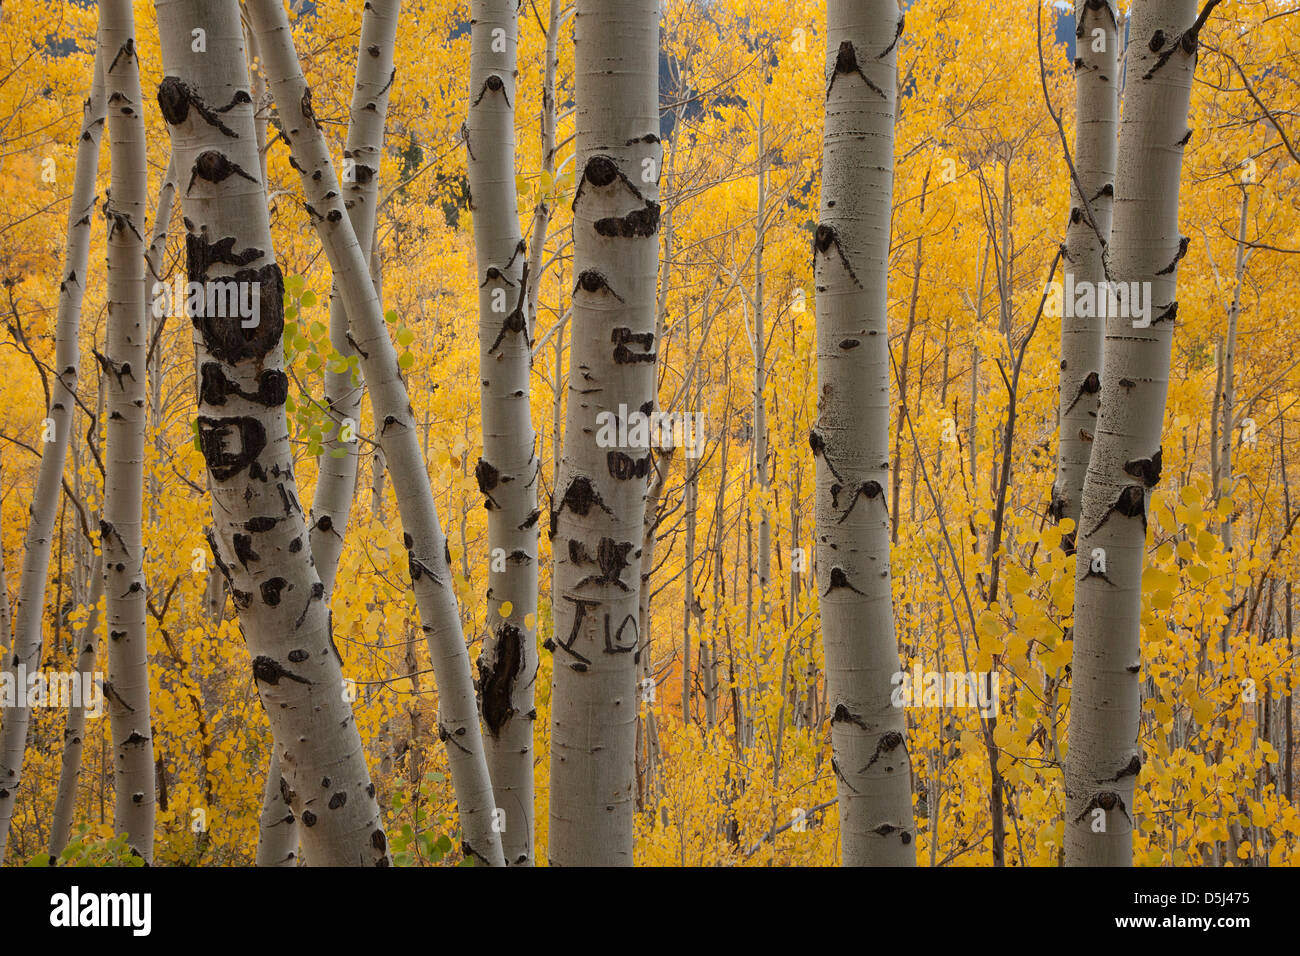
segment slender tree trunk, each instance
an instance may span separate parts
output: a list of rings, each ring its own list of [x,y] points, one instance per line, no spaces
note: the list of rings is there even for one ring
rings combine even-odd
[[[250,0],[249,10],[283,127],[306,194],[310,214],[329,259],[342,296],[377,423],[405,531],[411,575],[439,691],[439,738],[446,742],[461,823],[465,856],[490,865],[503,865],[500,835],[494,828],[493,797],[478,720],[474,685],[449,568],[447,541],[439,523],[409,396],[369,273],[366,253],[360,246],[345,211],[339,185],[322,131],[311,108],[311,93],[304,80],[285,13],[279,0]],[[316,865],[317,855],[305,845],[306,858]]]
[[[537,486],[540,470],[530,409],[531,332],[527,296],[529,276],[518,218],[514,138],[518,13],[515,0],[474,0],[472,6],[468,120],[465,129],[479,279],[479,341],[483,452],[475,471],[488,513],[489,583],[483,650],[478,662],[480,703],[488,765],[498,807],[504,812],[502,842],[505,858],[510,865],[532,865],[534,812],[533,698],[538,665],[536,642],[538,534]]]
[[[292,804],[293,791],[284,776],[279,757],[279,748],[275,747],[272,754],[263,793],[262,808],[259,818],[259,836],[256,854],[256,865],[260,867],[294,867],[299,865],[298,854],[299,830]]]
[[[108,315],[105,354],[98,357],[105,373],[107,420],[105,431],[105,494],[100,526],[104,561],[107,635],[107,678],[105,696],[114,748],[115,831],[127,834],[131,850],[151,862],[153,853],[155,790],[148,659],[143,528],[143,464],[145,448],[147,350],[145,228],[147,193],[146,141],[131,0],[103,0],[98,57],[104,62],[112,175],[105,211],[108,231]]]
[[[55,802],[49,840],[49,856],[56,860],[67,844],[70,837],[76,802],[87,715],[85,709],[74,700],[69,707],[64,733],[60,776]],[[93,567],[88,600],[90,615],[78,638],[78,654],[75,671],[83,683],[95,679],[95,674],[100,614],[98,605],[105,592],[102,555],[96,557]]]
[[[771,538],[770,518],[766,501],[770,490],[768,436],[766,408],[766,387],[767,379],[765,311],[765,278],[763,256],[766,237],[766,215],[767,193],[766,145],[763,100],[760,96],[758,108],[757,144],[757,200],[756,213],[754,315],[754,447],[756,480],[763,502],[759,514],[757,563],[760,613],[760,627],[765,626],[768,613],[767,590],[770,582]]]
[[[1132,15],[1132,39],[1126,55],[1127,86],[1120,128],[1110,272],[1117,283],[1145,283],[1149,321],[1122,314],[1108,317],[1102,365],[1101,405],[1083,495],[1078,545],[1069,748],[1065,761],[1066,803],[1066,865],[1132,865],[1133,793],[1143,760],[1139,742],[1141,577],[1147,536],[1147,510],[1151,490],[1160,478],[1162,433],[1176,311],[1177,263],[1187,244],[1178,235],[1179,182],[1195,58],[1195,0],[1138,0]]]
[[[1111,237],[1119,112],[1119,42],[1116,10],[1110,0],[1086,0],[1077,6],[1075,77],[1076,83],[1076,126],[1073,164],[1079,181],[1070,180],[1071,210],[1066,232],[1061,323],[1058,460],[1049,514],[1055,522],[1069,517],[1077,527],[1064,540],[1067,549],[1072,549],[1079,521],[1082,490],[1092,448],[1099,402],[1104,319],[1095,308],[1075,308],[1075,289],[1089,289],[1094,297],[1107,286],[1106,249]],[[1079,183],[1087,196],[1080,197]]]
[[[653,405],[655,395],[658,190],[661,157],[658,96],[659,8],[658,0],[578,0],[576,19],[576,159],[580,173],[574,204],[574,268],[577,273],[564,451],[551,512],[556,588],[549,858],[553,865],[631,865],[635,790],[636,661],[641,537],[651,451],[630,433],[620,437],[614,423]]]
[[[105,120],[106,102],[102,63],[97,55],[90,93],[85,103],[68,218],[65,253],[56,320],[55,373],[47,418],[43,425],[43,453],[33,495],[18,596],[14,611],[14,634],[12,654],[7,656],[7,666],[32,671],[40,667],[43,644],[43,620],[55,519],[59,510],[62,477],[73,420],[80,356],[78,339],[92,219],[96,203],[95,186],[100,141]],[[3,862],[16,798],[23,783],[22,772],[31,710],[23,699],[5,714],[0,740],[0,862]]]
[[[189,280],[229,291],[233,282],[240,304],[235,316],[192,316],[197,332],[200,390],[198,428],[213,498],[213,525],[209,539],[216,562],[229,582],[252,661],[253,673],[291,791],[291,806],[301,821],[304,853],[316,865],[388,865],[387,845],[358,730],[346,697],[323,585],[313,566],[305,518],[297,497],[284,406],[288,383],[282,367],[283,280],[274,256],[257,149],[238,5],[234,0],[156,0],[165,75],[157,96],[170,130],[186,218]],[[197,50],[193,30],[202,30],[206,49]]]
[[[893,173],[897,40],[903,25],[896,0],[830,0],[827,13],[828,81],[823,152],[821,213],[814,243],[817,318],[819,415],[810,439],[817,467],[817,565],[835,769],[839,796],[842,857],[844,865],[915,865],[915,853],[905,715],[891,703],[892,679],[899,670],[890,581],[890,517],[886,499],[889,455],[890,373],[887,337],[887,285]]]
[[[543,83],[543,101],[540,117],[542,170],[546,177],[554,178],[555,168],[557,114],[556,109],[556,78],[558,67],[558,53],[559,33],[562,21],[562,0],[550,0],[547,23]],[[542,279],[543,263],[547,234],[552,214],[549,195],[542,189],[533,216],[532,241],[528,256],[528,273],[530,280],[526,290],[528,305],[529,337],[535,338],[538,300]]]

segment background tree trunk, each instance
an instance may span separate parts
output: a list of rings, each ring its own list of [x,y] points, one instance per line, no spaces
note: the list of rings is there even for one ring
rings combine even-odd
[[[479,280],[479,340],[483,451],[475,472],[488,514],[489,584],[483,650],[478,662],[480,706],[488,764],[498,807],[504,813],[502,841],[505,858],[511,866],[533,863],[534,690],[537,673],[538,524],[537,490],[540,468],[530,411],[531,329],[527,295],[530,281],[518,219],[514,137],[518,16],[515,0],[473,0],[468,115],[465,130]]]
[[[905,711],[891,704],[892,676],[900,670],[894,627],[890,573],[890,515],[886,500],[889,455],[890,373],[887,331],[887,289],[893,173],[897,38],[903,27],[896,0],[830,0],[827,15],[827,97],[823,152],[821,213],[814,243],[818,355],[819,409],[811,443],[816,462],[817,567],[835,770],[839,796],[842,861],[845,865],[915,865]]]
[[[68,215],[64,261],[56,321],[55,372],[47,419],[44,424],[41,461],[31,505],[18,597],[14,609],[14,633],[12,654],[7,656],[6,666],[31,671],[40,667],[43,645],[43,621],[54,524],[59,509],[62,478],[72,426],[80,360],[79,333],[91,228],[96,202],[95,183],[106,108],[103,65],[97,54],[91,90],[85,104]],[[0,738],[0,864],[4,859],[15,801],[20,790],[31,708],[17,705],[5,713]]]
[[[147,419],[146,378],[148,338],[145,243],[148,170],[143,109],[131,0],[103,0],[98,55],[104,64],[108,106],[107,123],[112,169],[110,190],[104,207],[108,232],[108,315],[105,354],[98,357],[105,374],[107,420],[105,428],[105,494],[100,526],[105,579],[107,643],[107,676],[104,690],[114,749],[115,831],[126,833],[132,850],[151,863],[153,854],[155,791],[146,614],[147,586],[144,564],[143,513],[143,470]]]

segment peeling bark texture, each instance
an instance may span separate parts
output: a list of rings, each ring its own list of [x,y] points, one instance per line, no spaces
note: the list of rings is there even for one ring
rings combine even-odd
[[[830,0],[827,13],[828,81],[823,149],[821,216],[813,243],[818,349],[818,418],[810,439],[816,470],[816,578],[822,585],[820,604],[844,865],[915,865],[910,768],[904,711],[891,705],[892,676],[899,671],[890,579],[890,518],[884,489],[888,488],[890,376],[887,330],[887,283],[892,193],[896,82],[896,37],[902,26],[897,0]],[[861,344],[844,349],[846,339]]]
[[[105,580],[107,647],[106,701],[112,739],[115,799],[114,829],[127,835],[131,850],[151,863],[154,843],[155,780],[150,705],[143,529],[143,470],[146,428],[146,371],[148,338],[145,243],[148,172],[143,107],[131,0],[102,0],[98,57],[106,65],[107,125],[112,169],[109,193],[103,207],[107,226],[107,313],[105,354],[97,356],[103,370],[107,416],[105,424],[105,494],[100,526]]]
[[[49,837],[49,854],[52,859],[57,859],[67,844],[70,837],[75,809],[86,722],[86,709],[74,702],[68,710],[64,733],[60,776]],[[96,557],[91,574],[89,600],[90,615],[77,638],[78,653],[76,671],[85,680],[90,678],[96,670],[97,644],[100,622],[99,603],[105,592],[102,555]]]
[[[293,792],[283,774],[278,753],[273,751],[265,785],[261,812],[259,816],[259,836],[255,860],[258,867],[294,867],[299,864],[297,848],[299,839],[296,815],[292,805]]]
[[[538,591],[538,522],[530,519],[536,508],[540,469],[530,411],[531,327],[528,300],[529,277],[518,218],[514,142],[518,13],[515,0],[473,0],[472,13],[468,119],[465,126],[468,178],[475,202],[473,219],[479,277],[479,332],[483,454],[477,472],[488,515],[489,583],[479,689],[488,765],[498,808],[504,813],[503,852],[509,865],[532,865],[534,849],[534,690],[537,673],[536,622]]]
[[[1083,0],[1077,8],[1075,76],[1076,82],[1076,132],[1073,162],[1085,197],[1071,176],[1071,206],[1063,257],[1066,290],[1088,284],[1095,292],[1107,278],[1105,257],[1111,234],[1119,111],[1119,40],[1116,8],[1111,0]],[[1058,461],[1049,514],[1055,522],[1067,517],[1079,524],[1082,490],[1092,448],[1099,403],[1104,319],[1093,316],[1074,316],[1068,302],[1062,301],[1061,326]],[[1068,548],[1076,538],[1077,530],[1065,539]]]
[[[364,6],[348,132],[344,152],[343,193],[348,216],[361,248],[369,251],[375,231],[379,181],[387,107],[395,73],[393,61],[401,0],[370,0]],[[345,422],[350,422],[353,435],[360,434],[362,384],[353,385],[351,369],[337,372],[325,370],[325,401],[337,426],[326,440],[319,460],[319,479],[312,503],[311,549],[328,598],[332,591],[355,496],[361,442],[339,436]],[[349,319],[336,280],[330,300],[329,333],[331,347],[346,358],[357,353],[348,339]],[[333,449],[343,449],[349,453],[336,458],[331,455]]]
[[[316,120],[281,0],[250,0],[248,8],[282,126],[306,194],[307,207],[331,265],[350,322],[376,421],[384,423],[379,432],[408,542],[409,568],[438,687],[440,736],[447,743],[466,856],[490,865],[504,865],[499,834],[492,829],[494,802],[479,725],[475,689],[446,557],[446,538],[440,526],[409,399],[363,251],[350,222],[324,136]],[[311,846],[304,844],[304,855],[315,866],[320,858]],[[304,837],[314,828],[301,813]]]
[[[284,409],[287,386],[282,365],[283,281],[273,251],[263,184],[255,178],[230,175],[198,178],[181,193],[186,220],[189,281],[230,280],[260,282],[260,325],[243,330],[239,316],[195,319],[200,391],[199,437],[208,467],[214,514],[209,540],[215,562],[228,581],[252,661],[252,674],[270,722],[278,756],[299,816],[314,818],[302,831],[304,854],[316,865],[389,865],[387,846],[358,731],[346,698],[323,586],[313,566],[310,549],[292,545],[308,535],[297,493]],[[205,168],[201,156],[215,154],[239,169],[260,171],[238,3],[234,0],[157,0],[157,12],[165,75],[157,95],[170,132],[178,171]],[[209,42],[206,54],[191,51],[191,29],[204,29]]]
[[[655,398],[658,189],[661,159],[658,94],[659,5],[655,0],[578,0],[575,21],[577,187],[574,200],[574,270],[578,277],[573,299],[572,340],[564,448],[551,510],[556,602],[552,702],[552,756],[548,854],[552,865],[632,865],[636,789],[635,744],[638,704],[636,694],[641,547],[650,450],[635,447],[603,448],[597,444],[598,415],[651,409]]]
[[[1132,865],[1133,796],[1143,756],[1139,742],[1141,577],[1147,536],[1146,508],[1160,473],[1162,426],[1167,395],[1174,321],[1156,319],[1176,303],[1176,264],[1181,245],[1178,230],[1179,183],[1197,44],[1190,31],[1197,14],[1195,0],[1136,0],[1127,55],[1125,101],[1120,126],[1110,273],[1115,282],[1149,282],[1152,320],[1148,327],[1134,327],[1132,319],[1116,315],[1107,320],[1097,429],[1084,488],[1078,540],[1069,747],[1066,759],[1065,857],[1067,865],[1126,866]],[[1106,575],[1089,573],[1097,549],[1105,556]]]
[[[30,671],[39,669],[43,650],[43,618],[54,529],[60,502],[62,478],[72,426],[80,360],[78,336],[91,229],[96,203],[95,185],[106,107],[103,65],[97,54],[94,77],[84,108],[69,209],[65,252],[55,331],[55,365],[48,416],[53,423],[53,441],[44,445],[32,502],[18,596],[13,612],[14,630],[12,653],[6,655],[6,668],[23,665]],[[0,864],[4,858],[15,802],[23,784],[22,774],[31,708],[15,707],[6,711],[0,736]]]

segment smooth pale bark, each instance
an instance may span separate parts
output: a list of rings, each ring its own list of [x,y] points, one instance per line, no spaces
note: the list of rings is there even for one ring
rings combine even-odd
[[[286,14],[279,0],[251,0],[248,9],[283,128],[306,195],[309,213],[331,265],[345,307],[371,401],[403,523],[413,585],[437,683],[439,699],[439,738],[446,742],[462,829],[464,853],[482,863],[503,865],[500,836],[493,828],[494,804],[478,720],[475,690],[448,564],[447,541],[439,523],[409,398],[369,272],[367,252],[360,246],[345,209],[341,191],[322,131],[311,107],[311,93],[303,77]],[[316,855],[304,846],[305,857],[315,866]]]
[[[25,667],[29,673],[40,667],[43,644],[43,620],[54,526],[59,508],[62,478],[72,426],[80,358],[78,337],[92,223],[96,202],[95,183],[106,108],[102,63],[97,54],[90,94],[85,103],[68,218],[65,253],[55,330],[55,370],[47,419],[43,427],[43,452],[32,499],[18,596],[14,609],[14,635],[12,649],[5,662],[7,668]],[[4,858],[15,802],[23,783],[22,774],[31,708],[16,705],[4,714],[0,740],[0,863]]]
[[[479,279],[479,340],[483,451],[475,472],[488,514],[488,582],[486,622],[478,685],[488,765],[500,813],[504,856],[510,865],[531,865],[534,851],[534,691],[537,672],[538,525],[537,490],[540,467],[530,409],[531,332],[527,295],[530,280],[518,218],[514,134],[516,89],[517,11],[515,0],[473,0],[468,113],[465,136]]]
[[[818,418],[810,439],[816,462],[816,552],[834,767],[837,780],[843,865],[915,865],[905,714],[891,703],[892,677],[900,670],[893,616],[890,571],[890,522],[886,496],[889,455],[890,377],[887,331],[887,288],[893,172],[897,38],[903,26],[896,0],[830,0],[827,15],[827,91],[823,152],[821,214],[814,241],[818,358]]]
[[[1073,163],[1079,180],[1070,179],[1071,208],[1064,250],[1065,290],[1090,289],[1095,294],[1107,279],[1104,256],[1111,235],[1119,112],[1119,42],[1116,11],[1110,0],[1086,0],[1077,6],[1075,77],[1076,83],[1076,124]],[[1049,513],[1053,520],[1071,519],[1078,529],[1083,484],[1092,448],[1099,402],[1104,321],[1093,308],[1077,309],[1063,297],[1061,315],[1058,460]],[[1077,531],[1069,533],[1067,546],[1076,539]],[[1081,183],[1087,202],[1079,194]]]
[[[84,707],[73,701],[69,708],[64,731],[64,743],[59,781],[49,839],[49,856],[56,859],[66,846],[70,837],[75,809],[87,714]],[[83,681],[94,679],[100,618],[99,603],[105,592],[102,555],[96,556],[92,570],[88,603],[90,615],[78,637],[79,650],[75,670]]]
[[[304,853],[315,865],[389,865],[387,845],[359,734],[346,695],[323,586],[313,567],[304,512],[299,504],[284,408],[288,382],[283,369],[283,279],[275,260],[260,169],[238,3],[231,0],[158,0],[156,5],[165,74],[157,98],[171,135],[187,228],[189,281],[243,281],[259,302],[259,323],[246,328],[247,315],[194,317],[200,386],[198,428],[213,500],[213,525],[209,539],[217,565],[228,579],[252,662],[252,671],[291,791],[290,804],[301,821]],[[192,50],[191,30],[205,31],[206,52]]]
[[[1178,233],[1179,184],[1195,58],[1195,0],[1138,0],[1133,10],[1126,64],[1125,102],[1120,125],[1110,275],[1118,283],[1149,283],[1150,325],[1123,315],[1107,318],[1100,409],[1084,490],[1078,540],[1069,747],[1065,761],[1066,805],[1065,856],[1067,865],[1124,866],[1132,865],[1133,794],[1143,760],[1139,742],[1141,581],[1147,536],[1147,514],[1151,490],[1160,478],[1161,440],[1176,312],[1177,263],[1187,244]]]
[[[107,675],[104,690],[113,748],[115,806],[114,829],[127,834],[129,847],[147,861],[152,861],[156,797],[150,703],[143,531],[143,469],[146,427],[146,373],[148,338],[145,243],[147,188],[147,163],[144,118],[131,0],[102,0],[98,58],[104,63],[108,104],[107,125],[111,162],[111,184],[104,210],[107,223],[107,313],[105,353],[99,357],[106,394],[105,453],[105,493],[100,525],[105,581],[107,648]]]
[[[601,435],[600,427],[653,407],[655,388],[660,146],[658,92],[659,10],[658,0],[578,0],[575,19],[577,188],[574,201],[574,273],[572,337],[564,448],[551,513],[556,595],[553,681],[549,859],[553,865],[631,865],[635,792],[636,689],[641,545],[651,450],[632,435]]]

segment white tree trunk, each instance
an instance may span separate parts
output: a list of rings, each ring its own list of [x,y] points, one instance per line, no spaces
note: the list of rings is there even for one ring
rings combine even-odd
[[[188,273],[191,282],[243,282],[248,304],[233,316],[196,316],[200,411],[198,427],[213,499],[213,526],[209,540],[219,567],[228,579],[252,661],[254,677],[291,790],[306,856],[316,865],[389,865],[387,845],[360,738],[345,692],[322,582],[313,568],[306,523],[298,499],[284,409],[288,381],[282,369],[283,280],[274,256],[257,149],[238,5],[234,0],[157,0],[157,9],[165,75],[157,97],[170,131],[187,225]],[[254,301],[259,311],[256,324],[248,314]]]
[[[69,708],[64,733],[60,776],[50,831],[49,856],[56,859],[66,846],[69,839],[76,806],[77,789],[83,749],[87,710],[74,701]],[[90,615],[78,637],[78,652],[76,671],[84,682],[95,677],[100,614],[98,605],[105,592],[102,555],[95,558],[91,576],[88,603]]]
[[[819,413],[810,441],[816,462],[817,565],[835,772],[839,797],[842,862],[846,865],[915,865],[909,763],[904,710],[891,704],[892,679],[899,668],[891,595],[889,509],[886,502],[889,457],[890,375],[887,329],[887,286],[892,194],[897,40],[903,25],[896,0],[830,0],[827,15],[827,87],[820,218],[814,241],[818,354]]]
[[[1076,6],[1076,131],[1073,164],[1087,199],[1085,203],[1072,176],[1070,182],[1071,206],[1064,253],[1065,289],[1102,288],[1106,278],[1105,253],[1111,234],[1119,109],[1119,41],[1115,9],[1110,0],[1086,0]],[[1083,485],[1093,442],[1099,401],[1104,320],[1091,309],[1077,310],[1063,299],[1061,321],[1058,461],[1049,514],[1056,521],[1070,517],[1077,527],[1068,540],[1073,543],[1077,534]]]
[[[537,490],[540,468],[530,410],[531,333],[527,294],[530,279],[518,220],[514,131],[516,94],[517,6],[513,0],[473,0],[468,113],[465,134],[479,278],[479,336],[483,452],[475,471],[488,513],[489,582],[484,643],[479,662],[479,693],[489,771],[502,818],[504,856],[511,866],[533,863],[534,690],[537,673],[536,622],[538,587],[538,529]]]
[[[1149,495],[1160,477],[1162,424],[1166,402],[1175,317],[1177,264],[1187,245],[1178,232],[1179,182],[1195,59],[1195,0],[1136,0],[1127,52],[1125,101],[1120,127],[1110,274],[1116,283],[1148,283],[1149,325],[1125,315],[1108,317],[1104,347],[1101,404],[1084,491],[1078,540],[1069,747],[1065,762],[1066,796],[1066,865],[1131,866],[1135,784],[1143,761],[1139,743],[1141,578],[1147,537]]]
[[[105,354],[99,357],[106,391],[105,458],[105,495],[100,524],[105,580],[107,644],[107,678],[104,691],[114,749],[115,831],[126,833],[132,850],[152,862],[155,795],[147,636],[143,530],[143,467],[147,421],[146,374],[149,327],[147,315],[145,240],[148,173],[143,107],[131,0],[102,0],[98,56],[104,64],[108,109],[107,122],[112,174],[105,210],[108,233],[108,314]]]
[[[411,574],[439,693],[439,738],[446,742],[462,827],[463,847],[466,856],[491,865],[503,865],[500,836],[493,828],[494,804],[478,721],[475,690],[454,591],[451,586],[446,538],[440,527],[409,398],[369,272],[366,256],[346,215],[339,182],[311,104],[311,93],[303,77],[281,0],[250,0],[248,7],[286,138],[307,196],[307,209],[322,241],[346,309],[372,405],[406,533]],[[313,866],[318,860],[309,847],[303,849]]]
[[[102,62],[96,57],[94,80],[84,110],[69,210],[64,262],[56,322],[55,371],[48,415],[43,427],[43,453],[32,499],[18,598],[14,610],[14,634],[12,654],[7,655],[6,667],[24,666],[30,672],[40,667],[43,644],[43,619],[51,549],[74,410],[80,355],[78,336],[92,222],[96,203],[95,184],[106,106]],[[15,801],[23,782],[22,773],[31,709],[18,705],[5,713],[0,739],[0,863],[4,858]]]
[[[574,201],[574,269],[576,277],[564,450],[551,511],[556,593],[553,682],[549,860],[556,865],[628,865],[632,864],[635,779],[636,688],[641,541],[651,450],[632,435],[610,435],[612,421],[652,410],[655,396],[658,190],[661,156],[658,97],[659,7],[657,0],[578,0],[575,24],[577,189]]]

